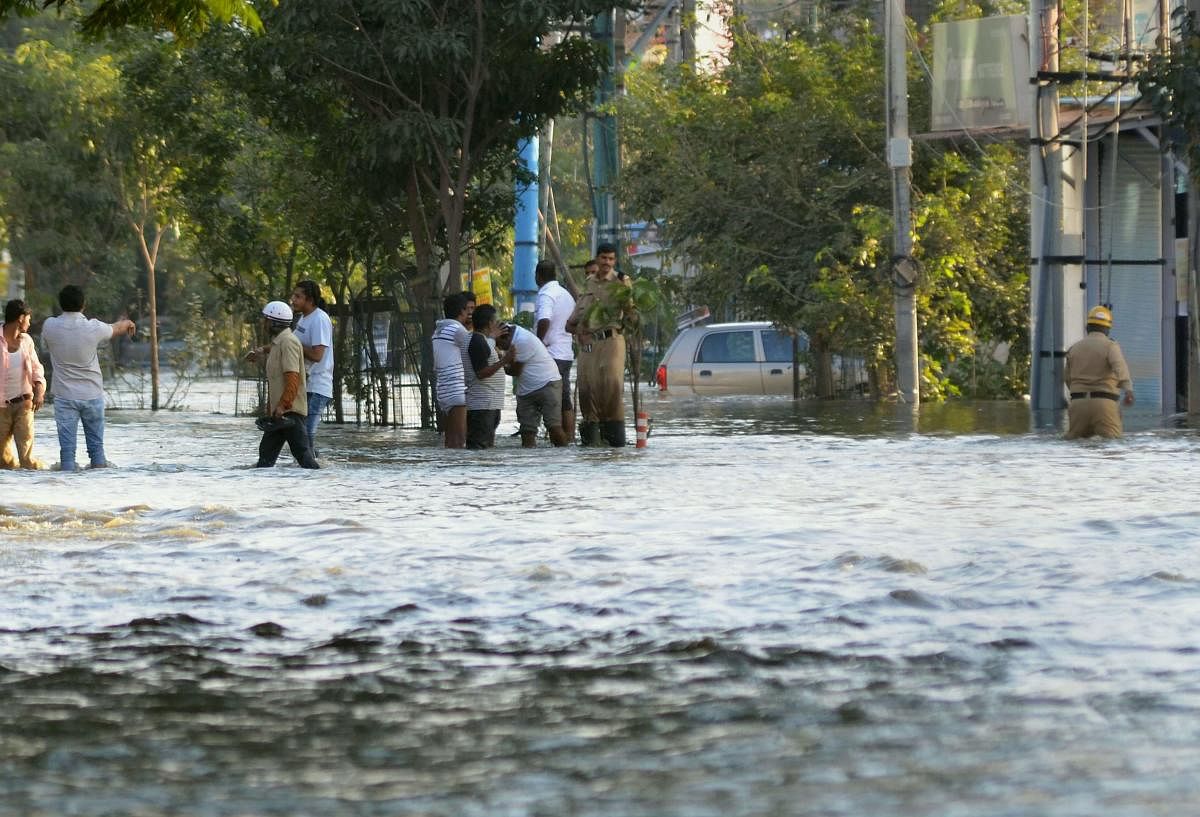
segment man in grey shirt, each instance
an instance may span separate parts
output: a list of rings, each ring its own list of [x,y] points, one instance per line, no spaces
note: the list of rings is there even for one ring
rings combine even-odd
[[[104,415],[105,405],[102,376],[97,351],[98,344],[120,335],[133,335],[137,329],[131,320],[123,319],[111,324],[84,317],[85,294],[81,286],[69,285],[61,290],[58,297],[63,314],[45,319],[41,335],[52,360],[51,391],[60,449],[60,470],[76,471],[77,429],[82,420],[86,446],[92,468],[109,467],[104,449]]]

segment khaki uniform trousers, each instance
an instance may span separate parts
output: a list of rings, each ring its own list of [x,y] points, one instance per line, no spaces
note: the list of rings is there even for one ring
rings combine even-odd
[[[1111,438],[1121,437],[1123,432],[1122,421],[1117,401],[1104,398],[1077,398],[1070,401],[1068,408],[1069,426],[1064,439],[1075,439],[1096,436]]]
[[[32,402],[27,400],[20,403],[8,405],[0,405],[0,466],[7,469],[14,469],[18,467],[33,470],[40,468],[41,464],[32,457],[33,436],[33,417]],[[17,457],[13,457],[10,439],[15,442]]]
[[[624,421],[624,403],[623,398],[625,357],[626,347],[624,337],[618,333],[609,338],[594,340],[587,351],[585,346],[580,350],[577,380],[578,392],[578,409],[584,422],[607,422]]]

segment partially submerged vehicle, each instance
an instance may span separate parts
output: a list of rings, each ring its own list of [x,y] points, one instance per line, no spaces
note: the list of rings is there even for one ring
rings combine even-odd
[[[685,395],[793,395],[795,371],[803,382],[808,372],[804,363],[795,363],[797,351],[802,361],[809,351],[809,338],[802,332],[795,337],[765,321],[693,325],[682,329],[667,350],[658,368],[656,378],[660,391]],[[867,380],[861,362],[833,356],[833,380],[848,387],[839,390],[860,390]]]

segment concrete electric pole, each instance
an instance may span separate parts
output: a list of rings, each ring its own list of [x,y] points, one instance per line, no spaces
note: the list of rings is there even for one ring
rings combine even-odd
[[[896,334],[895,349],[898,394],[902,400],[914,405],[919,403],[918,337],[915,304],[917,269],[912,257],[911,216],[911,176],[912,150],[908,124],[906,23],[904,0],[887,0],[886,11],[888,161],[892,176],[893,198],[894,240],[892,264]]]

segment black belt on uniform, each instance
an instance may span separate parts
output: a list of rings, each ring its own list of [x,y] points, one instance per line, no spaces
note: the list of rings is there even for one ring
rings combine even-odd
[[[1120,397],[1119,394],[1115,394],[1104,392],[1094,391],[1092,392],[1074,392],[1070,393],[1070,399],[1100,398],[1115,401],[1119,401]]]
[[[622,333],[619,329],[612,328],[598,331],[592,333],[595,339],[608,339],[620,334]]]
[[[8,405],[14,405],[28,400],[32,400],[32,395],[26,394],[7,400],[6,403]]]

